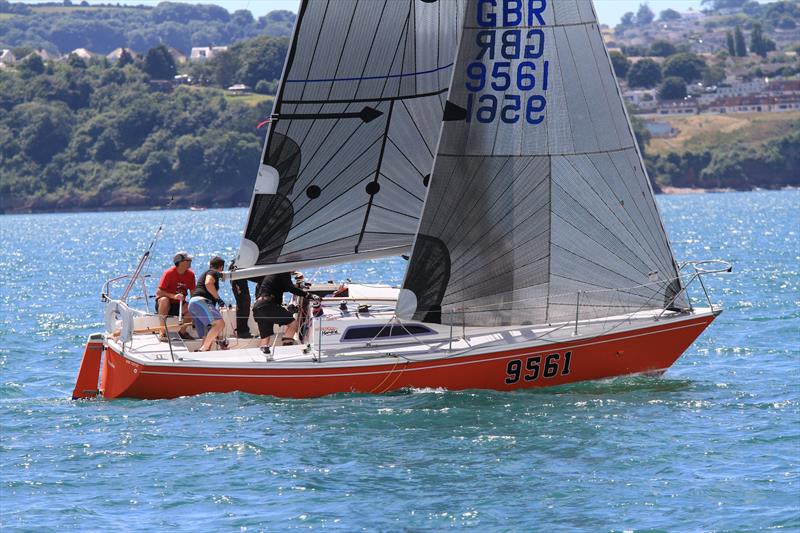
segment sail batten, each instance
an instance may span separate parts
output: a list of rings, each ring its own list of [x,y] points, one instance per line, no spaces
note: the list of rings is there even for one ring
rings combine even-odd
[[[447,105],[458,111],[444,122],[417,238],[403,286],[416,296],[417,309],[414,318],[477,326],[570,321],[575,318],[576,304],[586,308],[584,319],[666,306],[680,288],[675,263],[590,0],[538,0],[526,2],[492,2],[469,0]],[[674,307],[686,305],[680,298]]]

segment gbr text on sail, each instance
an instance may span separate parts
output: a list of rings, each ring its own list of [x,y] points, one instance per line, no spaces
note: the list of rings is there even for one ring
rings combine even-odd
[[[477,0],[475,16],[478,29],[475,33],[475,54],[466,65],[467,113],[467,122],[491,123],[499,120],[507,124],[525,123],[535,125],[543,122],[547,105],[546,94],[548,89],[549,61],[543,59],[546,47],[544,14],[547,8],[547,0]]]

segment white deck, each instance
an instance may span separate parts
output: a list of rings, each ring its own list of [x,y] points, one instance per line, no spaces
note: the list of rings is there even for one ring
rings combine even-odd
[[[394,364],[398,359],[418,361],[473,355],[517,348],[534,348],[559,342],[583,340],[588,344],[601,335],[629,331],[635,336],[635,330],[667,322],[681,328],[682,322],[713,313],[709,308],[696,309],[691,313],[666,313],[658,319],[659,311],[646,311],[629,315],[579,322],[576,336],[575,322],[549,325],[496,327],[463,327],[406,321],[404,325],[416,324],[425,326],[433,332],[423,335],[378,339],[371,338],[354,341],[340,341],[349,326],[373,326],[380,328],[392,321],[394,314],[391,298],[374,297],[367,299],[325,299],[323,319],[315,319],[304,345],[281,346],[279,333],[272,338],[276,341],[269,359],[258,349],[259,339],[239,339],[233,336],[235,309],[223,310],[229,344],[228,349],[199,352],[200,340],[182,341],[174,332],[177,328],[172,325],[172,343],[160,342],[155,332],[135,333],[123,345],[118,336],[107,335],[107,342],[116,351],[141,364],[154,365],[226,368],[299,368],[322,364],[329,366],[357,366],[383,363]],[[150,329],[158,324],[157,317],[136,317],[133,322],[134,331]],[[359,312],[358,305],[371,305],[367,312]],[[251,332],[258,332],[251,316]],[[348,310],[339,309],[343,301]]]

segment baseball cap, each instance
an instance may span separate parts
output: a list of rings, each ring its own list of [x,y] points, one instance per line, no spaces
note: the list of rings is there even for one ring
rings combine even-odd
[[[173,263],[177,265],[178,264],[183,261],[187,260],[191,261],[193,258],[188,252],[184,251],[178,251],[173,258]]]

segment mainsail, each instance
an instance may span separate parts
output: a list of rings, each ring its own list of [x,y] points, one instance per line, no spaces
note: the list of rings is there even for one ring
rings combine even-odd
[[[578,304],[583,318],[614,315],[638,310],[685,306],[675,263],[590,0],[469,0],[440,142],[418,234],[404,285],[417,299],[410,305],[404,294],[398,308],[416,308],[415,318],[478,326],[574,321]]]
[[[329,263],[407,253],[413,243],[432,166],[463,19],[464,1],[406,0],[315,0],[302,3],[275,107],[237,263],[240,269],[265,264],[248,272],[276,270],[298,264]]]

